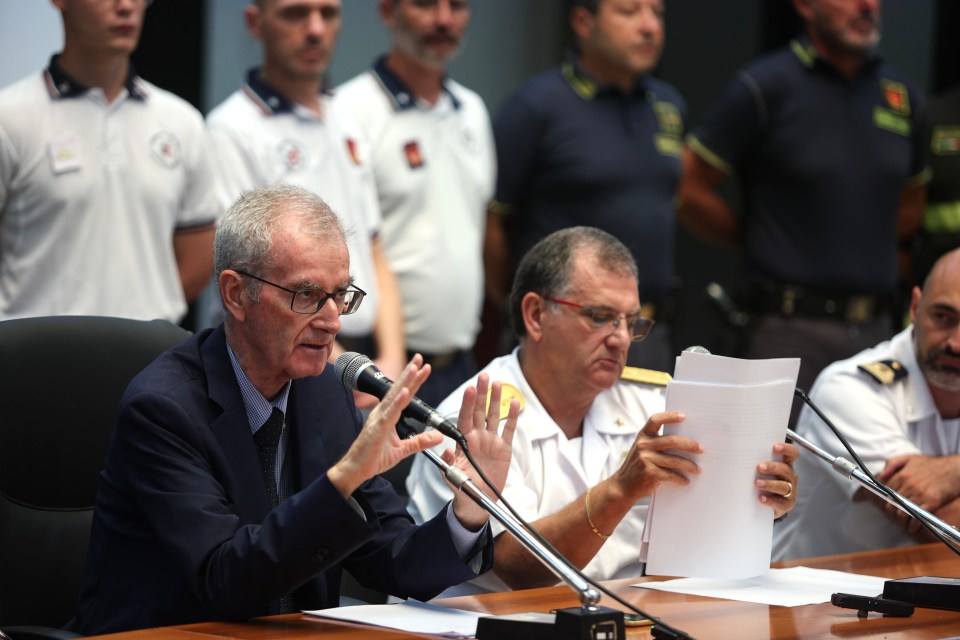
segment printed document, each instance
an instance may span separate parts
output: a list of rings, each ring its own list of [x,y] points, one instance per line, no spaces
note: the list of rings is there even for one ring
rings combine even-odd
[[[685,351],[677,360],[674,379],[668,383],[666,409],[685,413],[685,422],[665,426],[664,434],[681,434],[701,443],[704,453],[692,457],[702,470],[688,485],[662,484],[651,500],[644,533],[647,575],[731,579],[757,576],[768,572],[772,545],[773,510],[759,502],[759,489],[754,486],[758,463],[774,459],[773,444],[784,441],[799,367],[799,358],[756,360],[746,360]]]

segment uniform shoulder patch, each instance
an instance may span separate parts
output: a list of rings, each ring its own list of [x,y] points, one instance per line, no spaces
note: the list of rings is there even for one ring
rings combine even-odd
[[[908,376],[908,370],[904,367],[902,363],[896,360],[883,360],[859,365],[858,369],[866,373],[880,384],[889,385]]]
[[[653,370],[626,366],[623,370],[619,379],[623,380],[656,386],[665,386],[673,378],[669,373]]]

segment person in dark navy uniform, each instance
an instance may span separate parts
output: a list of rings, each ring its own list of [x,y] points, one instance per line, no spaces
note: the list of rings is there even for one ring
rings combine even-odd
[[[939,257],[960,246],[960,84],[932,98],[926,113],[928,150],[932,176],[928,188],[927,204],[920,230],[912,244],[910,284],[917,285],[922,283]]]
[[[898,278],[898,240],[914,234],[922,214],[929,173],[923,149],[922,96],[907,79],[882,63],[876,49],[879,41],[880,1],[840,2],[829,0],[793,0],[806,30],[786,47],[752,62],[732,80],[719,100],[687,140],[678,214],[684,223],[708,240],[742,246],[745,259],[744,302],[755,317],[743,355],[754,358],[800,356],[802,361],[798,384],[807,390],[821,368],[891,336]],[[734,174],[740,184],[745,210],[738,216],[714,188]]]
[[[652,76],[664,46],[664,2],[660,0],[574,0],[569,17],[577,45],[566,62],[532,79],[506,102],[493,122],[499,164],[496,196],[488,214],[485,253],[488,300],[502,309],[511,282],[514,265],[535,243],[556,230],[582,225],[598,227],[620,239],[630,250],[640,267],[644,314],[657,320],[656,330],[642,343],[631,347],[630,364],[672,372],[673,360],[668,318],[665,311],[674,281],[674,201],[679,180],[686,105],[676,88]]]

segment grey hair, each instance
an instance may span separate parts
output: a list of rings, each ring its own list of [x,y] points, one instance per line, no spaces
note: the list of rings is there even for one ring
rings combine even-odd
[[[629,249],[611,234],[593,227],[577,226],[556,231],[542,239],[528,251],[520,261],[508,299],[512,329],[518,338],[527,335],[521,305],[524,296],[530,292],[543,296],[562,297],[567,293],[577,260],[587,255],[595,258],[603,269],[621,275],[631,276],[638,281],[639,274],[637,265]]]
[[[225,269],[241,270],[257,275],[273,267],[271,252],[276,222],[285,217],[299,219],[301,231],[310,237],[327,242],[345,242],[345,232],[341,221],[327,203],[314,193],[300,187],[282,183],[257,188],[243,192],[218,222],[214,243],[214,271],[217,282]],[[259,281],[249,279],[247,289],[253,299],[257,299],[262,285]]]

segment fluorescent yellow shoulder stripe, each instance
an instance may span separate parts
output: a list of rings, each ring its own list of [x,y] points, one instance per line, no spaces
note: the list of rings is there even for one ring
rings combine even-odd
[[[928,205],[925,212],[922,225],[924,230],[931,233],[956,232],[960,232],[960,201],[948,202]]]
[[[701,143],[693,134],[689,134],[686,139],[687,144],[696,154],[713,167],[729,175],[735,172],[733,167]]]

